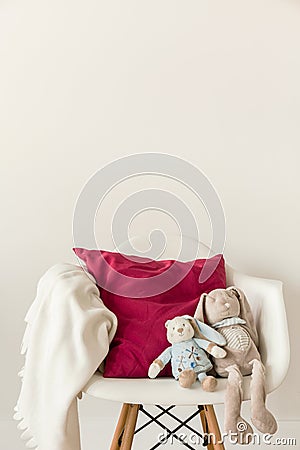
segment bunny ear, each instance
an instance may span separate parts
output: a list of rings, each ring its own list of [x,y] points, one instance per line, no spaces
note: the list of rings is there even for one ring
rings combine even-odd
[[[217,331],[208,325],[194,318],[195,321],[200,332],[206,339],[215,343],[221,346],[226,344],[226,339]]]
[[[202,322],[204,322],[204,315],[205,301],[207,294],[205,293],[203,293],[200,297],[198,305],[195,312],[194,317],[198,320]]]
[[[227,288],[226,287],[226,291],[230,291],[234,293],[234,294],[238,299],[239,300],[240,300],[242,295],[244,295],[242,291],[234,286],[232,286]]]

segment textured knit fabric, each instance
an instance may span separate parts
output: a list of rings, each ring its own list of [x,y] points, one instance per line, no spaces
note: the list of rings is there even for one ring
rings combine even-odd
[[[80,440],[77,407],[77,394],[82,390],[107,354],[110,342],[115,334],[117,322],[115,317],[102,303],[94,279],[79,267],[69,264],[57,264],[46,272],[38,284],[37,295],[25,318],[27,325],[23,340],[22,354],[26,353],[25,366],[22,372],[22,385],[14,418],[21,421],[17,427],[23,431],[22,438],[28,441],[26,445],[29,448],[37,448],[41,450],[80,450]]]

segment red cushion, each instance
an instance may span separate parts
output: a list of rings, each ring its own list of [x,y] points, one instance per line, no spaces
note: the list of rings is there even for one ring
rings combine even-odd
[[[118,317],[118,326],[116,334],[111,344],[109,353],[106,359],[104,377],[130,377],[134,378],[147,377],[148,368],[151,363],[169,344],[166,338],[165,322],[173,317],[186,314],[193,315],[201,294],[217,288],[226,288],[225,266],[223,256],[217,255],[209,259],[200,259],[190,262],[180,262],[172,260],[152,260],[144,258],[127,256],[112,252],[75,248],[74,251],[79,258],[85,262],[88,270],[95,277],[100,292],[100,296],[104,303]],[[206,266],[216,267],[207,280],[199,283],[199,277],[207,260]],[[164,376],[171,376],[171,369],[169,364],[159,375]],[[127,277],[120,280],[120,274]],[[153,295],[153,289],[158,291]]]

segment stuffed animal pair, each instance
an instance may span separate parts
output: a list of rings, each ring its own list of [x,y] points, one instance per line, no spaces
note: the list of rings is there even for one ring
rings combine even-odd
[[[202,294],[195,314],[194,321],[189,317],[176,318],[166,323],[168,341],[173,344],[161,354],[151,365],[148,372],[151,378],[155,377],[168,361],[171,360],[174,376],[183,387],[190,387],[197,377],[202,383],[203,389],[210,391],[214,390],[216,386],[216,379],[206,373],[212,368],[211,364],[204,350],[212,356],[213,363],[216,374],[222,377],[228,377],[225,399],[224,427],[226,433],[234,433],[241,444],[245,443],[253,431],[249,423],[241,417],[242,385],[243,375],[251,375],[250,393],[251,397],[251,419],[256,428],[263,433],[275,434],[278,426],[274,417],[265,405],[265,372],[258,349],[258,336],[250,306],[243,291],[235,287],[230,287],[226,289],[216,289],[207,294]],[[219,348],[216,344],[223,346],[223,348]],[[198,355],[193,358],[195,351]],[[197,356],[200,358],[197,364]]]

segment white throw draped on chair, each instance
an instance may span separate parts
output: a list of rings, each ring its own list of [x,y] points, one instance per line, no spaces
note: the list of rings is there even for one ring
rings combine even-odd
[[[117,326],[117,318],[102,303],[93,277],[77,266],[69,264],[57,264],[48,270],[38,283],[37,295],[25,318],[27,323],[22,346],[22,354],[26,354],[24,367],[21,372],[22,384],[14,418],[20,421],[18,428],[23,430],[22,438],[27,440],[26,447],[42,450],[80,450],[80,438],[77,405],[77,395],[89,380],[106,356]]]

